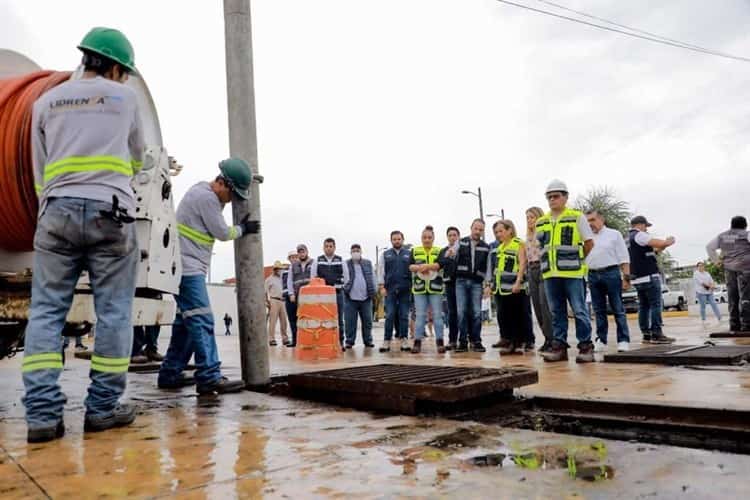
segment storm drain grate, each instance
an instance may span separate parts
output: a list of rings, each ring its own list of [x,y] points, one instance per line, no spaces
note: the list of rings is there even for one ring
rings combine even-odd
[[[304,398],[322,400],[359,408],[413,414],[430,405],[449,405],[476,401],[486,397],[501,396],[506,397],[515,388],[538,382],[538,371],[524,367],[514,367],[497,369],[396,364],[379,364],[365,366],[288,375],[287,382],[294,395]]]
[[[604,362],[632,363],[644,363],[674,365],[739,365],[742,361],[750,359],[750,346],[718,346],[708,344],[704,345],[663,345],[644,348],[626,352],[604,355]]]
[[[750,331],[740,331],[736,332],[714,332],[710,334],[710,338],[750,338]]]

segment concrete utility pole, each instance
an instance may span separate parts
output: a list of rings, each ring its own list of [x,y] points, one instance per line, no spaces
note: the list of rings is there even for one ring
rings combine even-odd
[[[250,0],[224,0],[226,63],[230,153],[234,157],[239,157],[248,162],[254,175],[258,175],[256,124],[254,93],[251,15]],[[269,351],[264,292],[262,238],[259,234],[245,236],[235,241],[235,268],[237,283],[238,322],[241,354],[242,377],[248,388],[262,390],[270,385]],[[251,199],[246,201],[234,196],[232,205],[234,224],[238,223],[249,213],[252,220],[261,220],[258,182],[253,182],[251,188]]]

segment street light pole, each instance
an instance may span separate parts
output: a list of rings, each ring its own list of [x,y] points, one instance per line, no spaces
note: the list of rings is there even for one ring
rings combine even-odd
[[[480,219],[484,222],[484,212],[482,195],[481,190],[479,186],[476,193],[471,191],[465,190],[460,191],[463,194],[470,194],[478,198],[479,204],[479,211]],[[483,237],[486,241],[486,227]]]

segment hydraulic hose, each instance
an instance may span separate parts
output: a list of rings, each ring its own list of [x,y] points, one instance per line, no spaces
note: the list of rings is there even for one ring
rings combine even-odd
[[[31,124],[33,104],[44,92],[69,79],[71,72],[57,72],[44,70],[13,78],[0,80],[0,248],[15,252],[32,250],[38,210],[38,204],[33,174],[31,151]]]

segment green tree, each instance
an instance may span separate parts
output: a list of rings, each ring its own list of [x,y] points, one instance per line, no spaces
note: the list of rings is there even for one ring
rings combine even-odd
[[[615,229],[626,235],[630,227],[630,220],[632,215],[629,209],[629,205],[626,201],[619,198],[615,190],[608,186],[596,186],[589,189],[587,193],[577,196],[575,203],[575,208],[584,212],[595,210],[603,216],[608,227]]]
[[[714,263],[709,260],[705,261],[705,266],[706,270],[711,276],[715,282],[721,284],[725,283],[725,278],[723,268]]]

